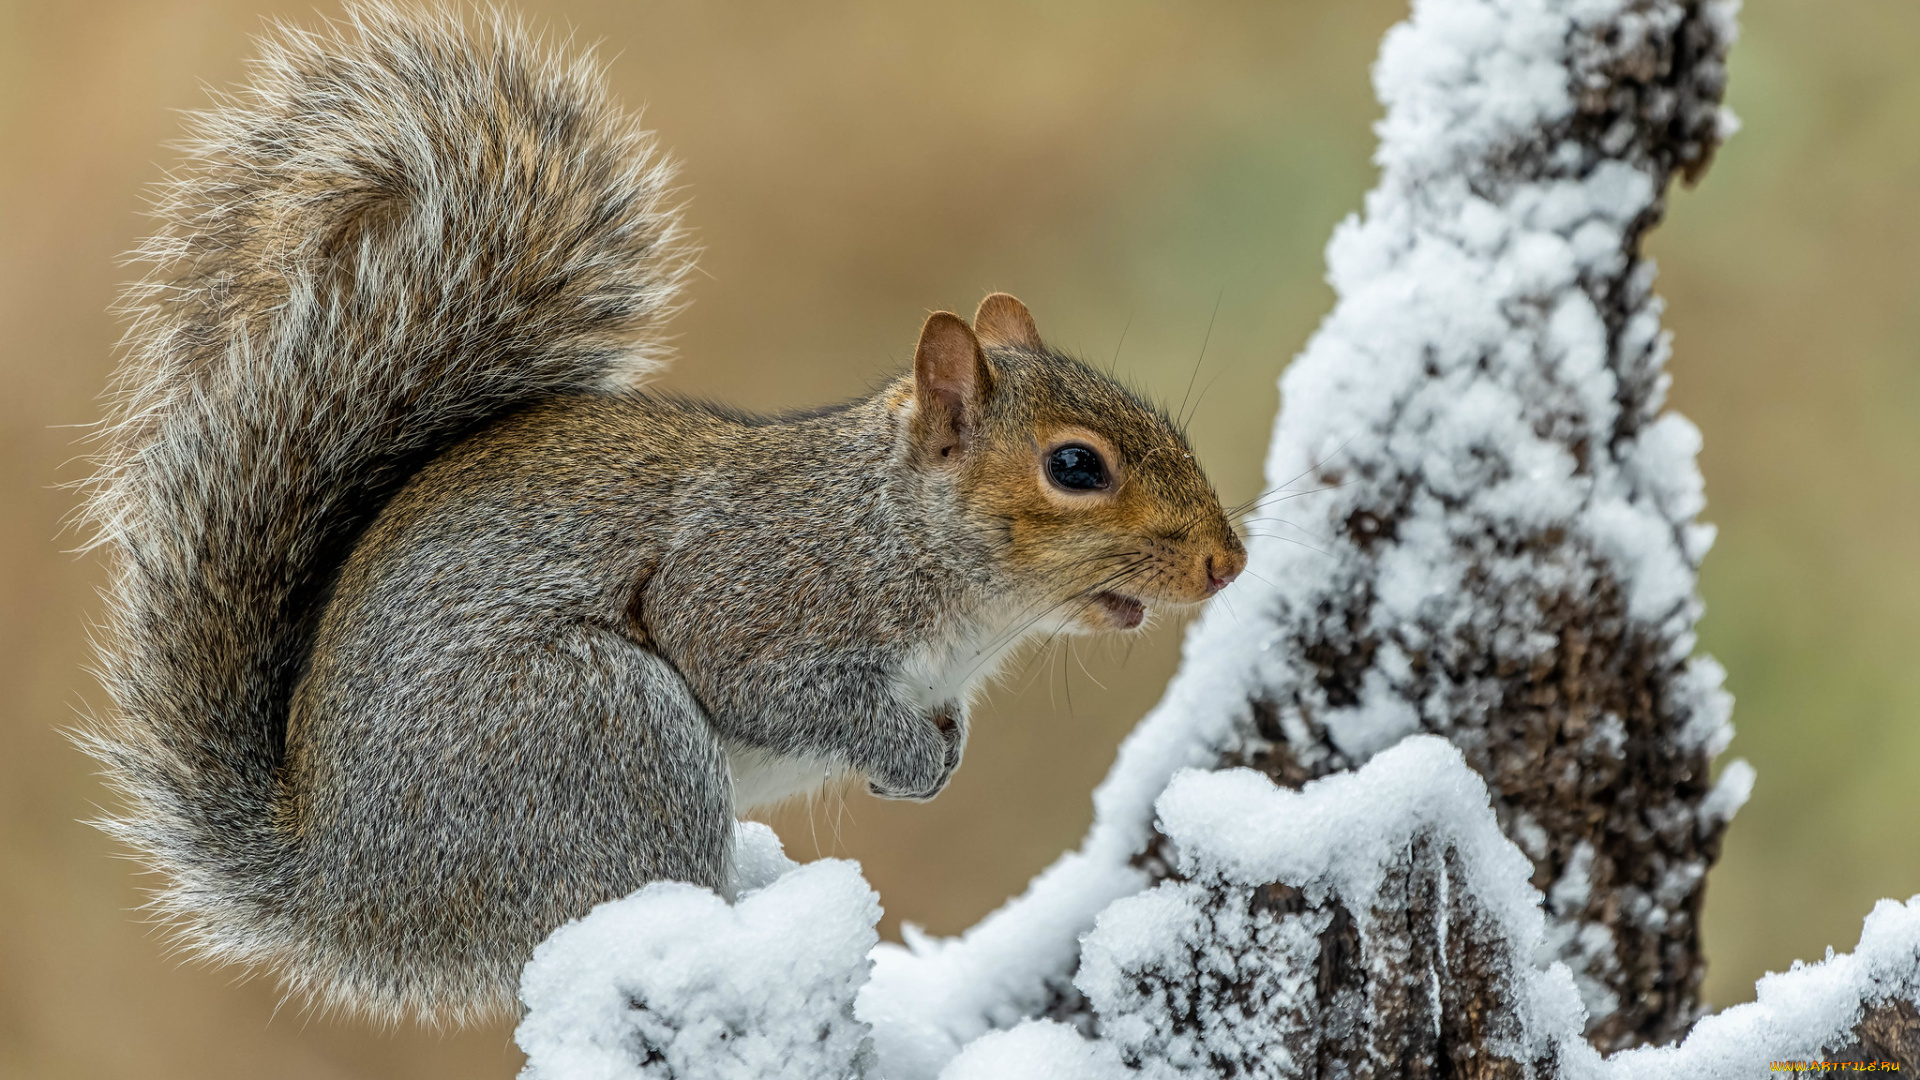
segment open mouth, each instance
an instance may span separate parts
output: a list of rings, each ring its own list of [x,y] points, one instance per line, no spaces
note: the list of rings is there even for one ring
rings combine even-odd
[[[1105,613],[1112,624],[1121,629],[1132,629],[1140,625],[1144,618],[1146,611],[1145,605],[1139,600],[1111,592],[1099,592],[1093,598],[1095,604]]]

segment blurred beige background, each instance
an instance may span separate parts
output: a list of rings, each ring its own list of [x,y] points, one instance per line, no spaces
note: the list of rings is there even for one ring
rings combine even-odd
[[[1051,339],[1118,367],[1161,397],[1181,396],[1216,305],[1195,442],[1230,503],[1254,492],[1278,374],[1329,304],[1319,251],[1371,181],[1369,62],[1400,0],[1325,0],[927,4],[872,0],[801,5],[769,2],[528,3],[537,17],[603,46],[615,85],[683,156],[706,257],[668,386],[764,408],[851,396],[903,361],[928,308],[970,306],[996,287],[1024,297]],[[1729,99],[1747,124],[1698,191],[1680,194],[1654,243],[1677,340],[1673,401],[1705,429],[1704,471],[1721,542],[1707,563],[1704,644],[1731,669],[1741,753],[1761,774],[1710,887],[1705,928],[1716,1003],[1746,1000],[1759,973],[1851,945],[1874,899],[1920,892],[1920,539],[1920,64],[1920,6],[1909,0],[1748,0]],[[138,880],[85,825],[102,790],[55,730],[101,696],[83,669],[100,562],[67,554],[78,425],[93,419],[119,327],[104,313],[125,273],[115,262],[142,232],[140,191],[168,162],[178,114],[237,77],[263,13],[312,18],[304,2],[0,2],[0,826],[0,1077],[510,1077],[520,1064],[507,1025],[447,1035],[306,1016],[263,982],[177,963],[133,916]],[[954,788],[929,807],[833,798],[778,820],[792,853],[860,858],[889,913],[946,934],[967,927],[1079,838],[1090,817],[1088,792],[1176,663],[1178,629],[1164,626],[1142,641],[1037,656],[991,697]]]

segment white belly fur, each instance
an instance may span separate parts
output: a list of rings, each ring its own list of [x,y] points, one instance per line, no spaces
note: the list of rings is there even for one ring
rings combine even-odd
[[[957,704],[965,707],[976,688],[993,679],[1003,663],[1026,641],[1067,628],[1064,617],[1056,612],[1037,619],[1029,608],[1009,608],[945,640],[929,643],[911,654],[900,672],[901,688],[925,709]]]
[[[726,749],[733,788],[733,797],[736,817],[757,808],[774,805],[795,796],[819,790],[840,775],[840,771],[819,759],[783,756],[761,748],[728,743]]]

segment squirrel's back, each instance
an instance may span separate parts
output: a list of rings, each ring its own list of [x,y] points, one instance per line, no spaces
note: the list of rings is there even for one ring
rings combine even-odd
[[[299,934],[289,902],[292,829],[273,812],[284,781],[287,709],[329,587],[359,533],[412,472],[462,436],[501,414],[560,393],[631,382],[660,361],[656,332],[690,263],[668,194],[670,174],[645,133],[609,103],[589,62],[559,59],[502,15],[474,28],[451,16],[413,16],[373,3],[321,34],[282,28],[270,38],[247,86],[198,117],[184,164],[158,197],[159,233],[140,250],[150,274],[125,297],[133,321],[90,505],[99,543],[115,557],[102,671],[116,709],[80,736],[129,803],[107,826],[164,876],[153,907],[197,953],[247,963],[286,962]]]

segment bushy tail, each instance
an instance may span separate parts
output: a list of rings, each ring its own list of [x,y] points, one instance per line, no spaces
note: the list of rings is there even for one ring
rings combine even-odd
[[[286,934],[275,881],[290,872],[292,833],[275,819],[288,703],[325,589],[357,536],[396,488],[424,462],[486,419],[554,392],[634,379],[661,361],[655,334],[690,263],[668,192],[670,177],[649,136],[610,104],[590,62],[560,59],[499,14],[468,27],[458,16],[412,16],[370,3],[320,34],[281,27],[269,38],[247,86],[196,118],[185,164],[157,199],[162,229],[139,253],[151,273],[125,297],[133,323],[90,505],[97,541],[116,557],[101,672],[117,709],[78,737],[130,803],[124,815],[103,824],[165,875],[155,906],[195,952],[254,964],[281,959]]]

